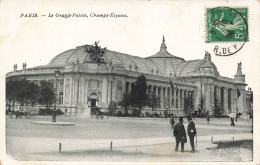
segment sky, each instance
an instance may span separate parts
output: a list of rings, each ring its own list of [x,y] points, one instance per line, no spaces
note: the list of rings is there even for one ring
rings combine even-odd
[[[170,53],[188,60],[200,59],[204,57],[205,51],[211,52],[212,60],[216,65],[221,76],[233,78],[236,71],[238,62],[242,62],[242,70],[246,77],[246,82],[251,87],[255,87],[256,76],[251,76],[253,70],[259,71],[259,51],[256,46],[258,42],[257,37],[259,33],[256,29],[260,27],[258,23],[250,23],[259,18],[259,10],[252,10],[257,7],[254,2],[245,4],[241,1],[222,1],[218,4],[223,6],[228,5],[237,4],[250,6],[249,11],[250,15],[249,20],[249,25],[254,24],[254,26],[249,26],[249,42],[237,53],[228,57],[221,57],[214,55],[213,50],[215,44],[211,44],[205,43],[205,8],[208,6],[216,6],[215,2],[197,1],[132,1],[132,3],[127,3],[124,1],[72,1],[62,1],[35,1],[25,0],[21,1],[4,1],[0,2],[0,50],[1,56],[0,75],[3,80],[6,73],[12,71],[14,63],[18,65],[18,70],[22,68],[23,61],[27,63],[27,68],[46,64],[54,57],[60,53],[84,44],[92,44],[96,41],[100,41],[100,45],[111,50],[142,57],[146,57],[158,53],[163,35],[165,36],[166,44]],[[127,15],[129,17],[117,18],[104,18],[90,17],[90,13],[101,14],[109,14],[114,13]],[[87,14],[89,17],[78,17],[68,18],[56,17],[56,14],[60,15],[69,13]],[[21,14],[37,13],[39,17],[21,17]],[[49,15],[50,12],[55,17],[41,17],[41,15]]]

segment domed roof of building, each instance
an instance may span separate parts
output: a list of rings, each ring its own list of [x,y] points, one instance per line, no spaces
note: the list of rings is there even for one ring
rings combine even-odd
[[[144,58],[127,54],[121,53],[115,51],[107,50],[104,56],[105,61],[110,62],[115,65],[123,66],[125,70],[130,71],[135,71],[146,74],[150,74],[168,77],[169,76],[187,76],[187,74],[191,72],[198,71],[200,66],[203,64],[205,65],[205,59],[186,61],[184,59],[170,54],[167,50],[164,37],[159,52],[154,55]],[[37,67],[59,67],[63,66],[64,68],[67,63],[74,63],[78,60],[81,64],[82,63],[89,60],[89,54],[85,51],[86,47],[91,47],[91,45],[82,45],[84,46],[79,46],[74,49],[71,49],[59,54],[50,61],[48,65],[42,66]],[[211,61],[212,64],[215,66]]]
[[[184,76],[189,76],[191,73],[196,72],[203,71],[201,72],[209,71],[215,74],[215,75],[219,75],[219,71],[218,73],[217,68],[215,65],[211,60],[211,55],[207,52],[206,51],[204,58],[205,59],[192,60],[181,62],[177,67],[176,72],[176,76],[179,77]]]

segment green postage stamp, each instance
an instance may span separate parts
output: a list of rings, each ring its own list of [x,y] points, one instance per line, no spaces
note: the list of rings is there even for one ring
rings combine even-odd
[[[215,8],[206,8],[206,42],[247,42],[248,40],[248,8],[246,7],[231,8],[229,7],[217,7]]]

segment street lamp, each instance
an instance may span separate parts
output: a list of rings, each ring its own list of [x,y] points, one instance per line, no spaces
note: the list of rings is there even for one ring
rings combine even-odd
[[[57,80],[60,76],[60,71],[57,69],[58,70],[54,71],[55,79],[55,92],[54,103],[54,107],[52,117],[52,122],[56,122],[56,101],[57,95],[56,97],[57,93]]]

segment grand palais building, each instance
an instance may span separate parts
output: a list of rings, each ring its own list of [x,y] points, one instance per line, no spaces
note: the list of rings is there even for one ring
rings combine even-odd
[[[147,94],[150,95],[154,94],[160,97],[160,106],[154,110],[161,115],[165,109],[165,100],[169,100],[168,106],[168,112],[178,115],[184,113],[184,98],[190,98],[193,106],[193,110],[199,110],[202,99],[204,103],[203,111],[213,114],[217,100],[220,105],[221,114],[229,114],[232,112],[239,112],[244,114],[250,110],[251,105],[249,101],[252,92],[246,89],[245,76],[242,72],[241,63],[238,64],[236,73],[234,73],[234,78],[228,78],[220,75],[216,66],[211,60],[211,56],[207,51],[201,59],[185,61],[183,58],[172,55],[167,50],[164,38],[163,39],[159,52],[151,56],[143,58],[114,51],[107,50],[104,56],[106,63],[97,64],[90,59],[89,55],[85,50],[86,47],[90,47],[90,45],[79,46],[74,49],[67,50],[54,57],[47,65],[43,65],[31,68],[27,68],[24,64],[22,70],[17,70],[17,64],[12,72],[6,73],[6,78],[18,77],[25,77],[28,81],[32,81],[38,83],[43,80],[55,82],[54,71],[59,70],[61,74],[57,82],[57,91],[58,98],[57,107],[69,115],[90,115],[91,108],[97,107],[103,111],[107,110],[109,104],[112,100],[117,103],[122,100],[124,93],[130,92],[138,76],[143,74],[146,78],[147,82]],[[151,112],[151,107],[143,107],[142,112]],[[119,105],[117,110],[125,111]]]

